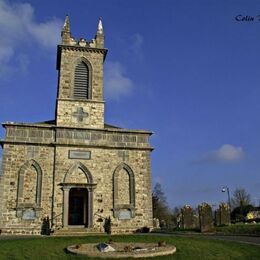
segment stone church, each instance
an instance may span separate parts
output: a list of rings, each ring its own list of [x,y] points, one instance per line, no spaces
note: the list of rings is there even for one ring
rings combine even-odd
[[[61,34],[61,43],[57,48],[58,85],[55,116],[54,120],[37,123],[25,123],[7,122],[2,124],[6,131],[5,139],[0,140],[3,151],[2,174],[0,178],[0,232],[11,234],[40,234],[44,217],[49,218],[52,231],[58,233],[62,231],[71,232],[79,229],[88,232],[104,232],[104,219],[110,217],[112,224],[112,233],[120,233],[131,232],[144,227],[152,227],[152,206],[150,160],[150,155],[152,148],[149,143],[150,131],[140,130],[131,130],[109,125],[104,122],[104,113],[105,103],[103,97],[103,64],[108,50],[104,46],[104,34],[101,19],[99,22],[95,38],[89,41],[82,38],[77,41],[71,36],[69,19],[67,15]]]

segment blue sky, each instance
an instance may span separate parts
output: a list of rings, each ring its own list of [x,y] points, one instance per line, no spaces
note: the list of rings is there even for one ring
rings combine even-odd
[[[227,199],[227,194],[221,192],[222,185],[227,185],[231,191],[238,187],[243,187],[252,195],[253,202],[260,201],[260,117],[260,1],[192,0],[188,1],[162,0],[134,0],[130,1],[110,0],[90,1],[86,0],[70,1],[54,1],[44,0],[12,1],[0,0],[0,86],[1,90],[0,121],[33,122],[54,119],[55,102],[57,85],[56,58],[56,46],[60,39],[60,32],[66,13],[70,16],[72,35],[78,39],[82,37],[91,40],[95,34],[99,17],[102,17],[105,34],[105,46],[109,49],[105,66],[106,122],[127,128],[152,130],[154,134],[151,139],[152,144],[155,149],[152,155],[152,169],[153,183],[160,182],[171,206],[189,204],[194,206],[205,201],[214,205]],[[244,16],[253,17],[253,21],[241,21]],[[0,129],[0,137],[4,138],[4,130]]]

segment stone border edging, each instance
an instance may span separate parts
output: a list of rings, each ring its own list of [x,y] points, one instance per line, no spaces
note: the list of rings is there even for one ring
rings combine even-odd
[[[115,242],[111,244],[114,248],[118,250],[119,251],[109,252],[100,252],[97,248],[97,243],[92,243],[76,245],[72,245],[67,247],[67,251],[70,253],[77,255],[83,255],[88,257],[105,258],[130,258],[128,257],[137,258],[142,258],[160,256],[170,255],[175,253],[176,251],[176,247],[172,245],[168,245],[160,247],[158,247],[158,244],[154,243],[125,243]],[[135,246],[143,247],[147,248],[147,251],[138,251],[124,252],[123,250],[125,246]]]

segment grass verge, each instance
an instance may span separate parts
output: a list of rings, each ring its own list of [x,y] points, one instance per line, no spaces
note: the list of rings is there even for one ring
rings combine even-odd
[[[260,237],[260,224],[233,224],[233,225],[218,227],[216,227],[216,231],[227,235],[259,235]]]
[[[75,256],[66,253],[65,249],[68,245],[86,243],[90,243],[107,242],[111,237],[114,242],[157,242],[163,239],[167,243],[175,245],[178,251],[172,256],[166,256],[151,258],[154,259],[210,259],[259,259],[260,251],[260,247],[252,245],[216,240],[208,240],[204,238],[194,238],[170,236],[165,236],[165,237],[153,235],[128,235],[126,236],[97,236],[75,237],[44,237],[23,239],[5,240],[0,240],[0,259],[86,259],[83,257]]]

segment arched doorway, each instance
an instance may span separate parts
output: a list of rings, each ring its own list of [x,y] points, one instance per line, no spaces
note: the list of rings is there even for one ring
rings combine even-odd
[[[87,227],[89,223],[88,214],[89,203],[88,200],[89,197],[87,188],[71,188],[69,192],[69,200],[68,221],[68,225],[72,225],[74,226],[79,225],[83,225]]]
[[[63,183],[59,184],[62,186],[63,194],[63,228],[71,227],[84,226],[88,228],[93,227],[93,191],[97,184],[93,183],[93,179],[91,174],[85,165],[80,162],[76,162],[69,170],[65,175]]]

